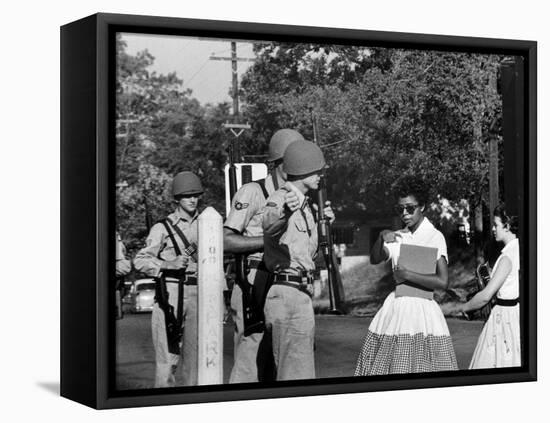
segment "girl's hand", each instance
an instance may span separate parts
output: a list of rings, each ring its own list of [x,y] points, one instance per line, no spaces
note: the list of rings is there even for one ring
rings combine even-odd
[[[388,243],[392,243],[397,241],[397,238],[401,238],[403,236],[398,232],[397,232],[389,230],[384,230],[380,232],[380,236],[383,240],[384,242]]]
[[[454,303],[451,307],[449,311],[450,315],[469,320],[469,316],[465,313],[464,308],[464,303]]]
[[[409,272],[406,268],[401,265],[398,264],[395,268],[393,272],[394,277],[395,281],[399,284],[404,282],[408,280]]]

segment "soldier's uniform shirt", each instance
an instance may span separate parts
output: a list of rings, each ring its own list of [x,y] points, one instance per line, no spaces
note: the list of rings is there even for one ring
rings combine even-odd
[[[315,268],[314,261],[318,245],[317,228],[310,208],[305,197],[291,182],[287,182],[283,187],[268,198],[263,217],[264,239],[264,252],[266,264],[270,271],[285,274],[299,275],[302,271],[310,271]],[[268,293],[264,310],[267,326],[272,335],[273,351],[277,372],[277,380],[310,379],[315,378],[314,351],[313,352],[315,320],[311,298],[304,292],[289,286],[274,284]],[[296,192],[302,206],[292,214],[285,205],[284,197],[291,190]]]
[[[232,316],[236,326],[234,337],[234,363],[231,373],[229,383],[258,382],[258,375],[256,363],[259,345],[263,337],[263,333],[255,333],[245,337],[243,316],[242,291],[239,286],[235,284],[231,298],[231,306]],[[232,200],[231,209],[224,223],[224,227],[244,236],[248,237],[263,236],[262,215],[266,200],[262,189],[258,183],[252,182],[243,185],[237,192]],[[265,178],[265,190],[270,194],[275,191],[275,185],[271,174]],[[257,273],[257,269],[249,269],[247,276],[248,283],[253,284]],[[249,254],[248,259],[262,260],[263,253],[260,251]]]
[[[124,245],[118,232],[116,232],[116,260],[124,260],[125,258],[126,250]]]
[[[232,200],[231,209],[224,223],[224,227],[244,236],[248,237],[263,236],[262,219],[263,209],[265,205],[266,201],[263,191],[259,184],[255,182],[251,182],[243,185],[237,192]],[[265,179],[265,187],[268,194],[272,194],[275,190],[273,178],[270,173]],[[262,252],[256,252],[249,255],[249,258],[254,258],[261,260],[262,256]]]
[[[122,270],[124,264],[129,265],[129,260],[126,259],[126,249],[124,245],[118,232],[116,232],[116,276],[118,277],[125,276],[128,272],[126,269]]]
[[[318,235],[315,220],[306,198],[291,182],[286,182],[282,188],[271,195],[266,204],[263,218],[265,263],[270,272],[300,275],[301,271],[310,271],[315,269],[314,259],[318,249]],[[298,197],[301,207],[292,214],[285,204],[285,194],[290,191],[294,191]]]
[[[177,258],[175,249],[171,240],[162,223],[156,223],[151,229],[146,241],[146,246],[138,252],[134,260],[134,264],[137,270],[151,277],[157,277],[160,273],[161,266],[163,261],[171,261]],[[183,232],[188,241],[196,244],[198,241],[198,212],[191,216],[179,207],[174,212],[168,215],[168,219]],[[189,257],[187,273],[195,273],[197,268],[195,260],[191,257]],[[173,234],[180,249],[183,255],[186,247],[183,242],[173,229]]]
[[[166,334],[164,313],[157,303],[154,304],[151,321],[152,325],[152,335],[155,352],[156,367],[154,387],[172,387],[180,384],[189,386],[196,385],[198,376],[197,311],[197,286],[186,285],[184,291],[184,334],[182,339],[181,356],[172,354],[168,350]],[[163,224],[158,222],[151,229],[146,241],[146,246],[138,252],[134,260],[135,268],[151,277],[158,277],[160,273],[162,262],[175,260],[177,255],[173,244]],[[190,243],[198,243],[198,212],[191,216],[179,207],[168,216],[171,222],[181,230]],[[174,307],[174,312],[177,316],[178,281],[168,279],[166,285],[169,304]],[[186,273],[196,276],[197,265],[193,257],[188,257]],[[172,232],[181,252],[185,254],[185,245],[173,228]],[[181,384],[176,379],[176,370],[180,364]]]

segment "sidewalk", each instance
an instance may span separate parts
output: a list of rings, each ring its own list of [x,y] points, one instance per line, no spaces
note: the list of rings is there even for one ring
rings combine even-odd
[[[316,315],[315,357],[317,378],[344,377],[353,376],[358,355],[369,324],[372,317],[363,317]],[[117,364],[116,368],[118,387],[122,389],[140,389],[153,387],[154,369],[154,353],[151,338],[150,315],[127,315],[122,319],[117,321]],[[484,322],[473,322],[455,319],[446,319],[453,339],[459,369],[467,369],[480,332]],[[233,341],[234,327],[232,323],[224,325],[224,383],[227,383],[233,362]]]
[[[316,336],[315,345],[316,373],[318,378],[352,376],[354,372],[358,355],[372,317],[360,317],[317,315],[316,320]],[[459,369],[467,369],[484,322],[479,321],[470,321],[448,318],[447,322],[453,341]]]

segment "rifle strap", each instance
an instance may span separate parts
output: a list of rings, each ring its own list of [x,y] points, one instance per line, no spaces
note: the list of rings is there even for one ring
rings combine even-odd
[[[183,323],[183,312],[184,290],[184,283],[185,277],[183,276],[179,279],[178,284],[178,293],[177,312],[176,321],[177,319],[178,328],[181,328]]]
[[[310,228],[308,223],[306,213],[305,215],[304,207],[301,207],[299,210],[305,223],[307,231],[309,237],[311,237],[311,228]],[[307,202],[304,202],[304,204],[307,204]]]
[[[279,185],[277,175],[275,169],[274,169],[270,172],[272,179],[275,191],[279,189]]]
[[[269,193],[268,192],[265,185],[266,180],[265,179],[262,179],[255,181],[260,187],[261,188],[265,199],[266,199],[269,197]],[[275,181],[274,184],[275,186]],[[277,187],[276,189],[278,189]]]
[[[184,252],[189,256],[196,260],[197,259],[196,254],[197,250],[197,246],[193,243],[190,243],[189,241],[183,232],[178,226],[174,224],[167,218],[168,219],[166,219],[173,228],[182,241],[185,247],[185,248]]]
[[[169,304],[168,299],[166,284],[165,278],[163,274],[160,274],[159,277],[155,278],[155,291],[156,289],[155,299],[159,306],[165,314],[165,320],[168,314],[173,312],[173,307]],[[168,325],[166,325],[166,329],[168,330]]]
[[[161,221],[161,222],[164,226],[172,243],[177,256],[178,256],[182,255],[181,250],[178,245],[173,234],[172,230],[170,229],[171,223],[168,218],[165,218],[167,219]]]
[[[184,276],[179,278],[178,285],[177,312],[176,320],[179,328],[182,326],[183,320],[183,309],[184,287]],[[164,313],[170,313],[172,310],[168,302],[166,290],[166,284],[164,276],[162,274],[158,281],[159,287],[160,299],[157,300],[163,309]],[[180,230],[167,218],[161,222],[164,226],[173,245],[177,256],[181,256],[182,252],[177,243],[173,233],[170,227]]]

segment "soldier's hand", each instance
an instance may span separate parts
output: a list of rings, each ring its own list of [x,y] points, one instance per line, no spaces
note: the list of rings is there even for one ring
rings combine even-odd
[[[116,275],[119,276],[123,276],[128,274],[131,270],[131,264],[129,260],[117,260],[116,263]]]
[[[284,198],[286,206],[288,207],[291,212],[293,212],[299,209],[300,207],[300,203],[299,199],[297,195],[294,191],[291,191],[286,193]]]
[[[174,259],[175,260],[168,261],[164,261],[161,267],[165,269],[177,270],[187,266],[188,258],[183,256],[179,256]]]
[[[335,219],[335,215],[331,207],[331,203],[330,201],[326,201],[325,204],[324,213],[326,218],[328,218],[331,224],[333,223]]]
[[[388,230],[382,230],[380,234],[380,235],[385,243],[391,243],[396,242],[398,237],[402,237],[400,233]]]

